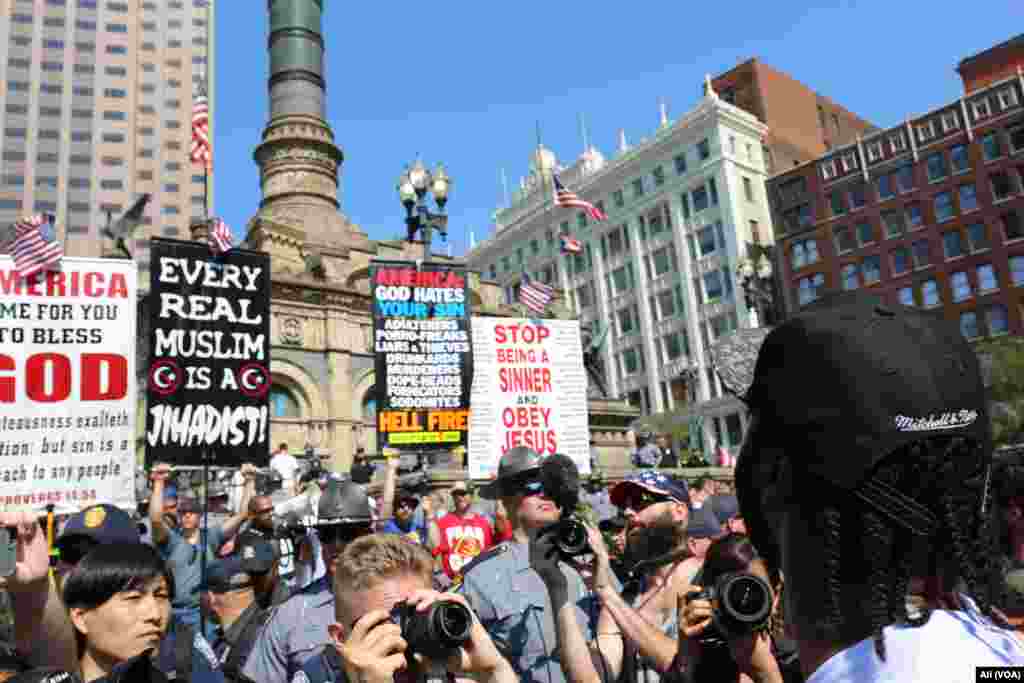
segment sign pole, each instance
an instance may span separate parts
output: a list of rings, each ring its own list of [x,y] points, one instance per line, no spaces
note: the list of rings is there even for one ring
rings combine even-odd
[[[202,521],[200,537],[200,569],[201,573],[200,584],[200,591],[205,590],[207,578],[207,554],[206,550],[208,539],[209,485],[209,449],[202,449],[203,473],[203,498]],[[206,625],[207,611],[200,594],[200,631],[206,639]]]

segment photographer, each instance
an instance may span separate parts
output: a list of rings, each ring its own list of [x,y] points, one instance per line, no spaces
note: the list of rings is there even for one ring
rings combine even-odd
[[[293,680],[314,683],[391,683],[398,680],[414,681],[439,675],[440,667],[448,681],[453,681],[455,673],[468,675],[487,683],[511,683],[518,680],[509,663],[502,657],[484,629],[461,596],[432,591],[433,562],[430,554],[422,547],[393,534],[374,534],[354,541],[339,556],[334,577],[336,623],[329,625],[330,644],[322,653],[309,660]]]
[[[557,630],[556,615],[543,580],[530,566],[530,541],[538,532],[561,519],[563,509],[553,498],[542,477],[542,457],[528,447],[514,447],[501,457],[496,479],[481,488],[480,495],[486,499],[500,499],[508,514],[512,527],[513,539],[484,552],[464,568],[461,590],[495,642],[522,680],[543,683],[563,683],[566,679],[557,654]],[[585,608],[591,605],[583,579],[576,569],[562,563],[559,568],[566,575],[568,599],[575,607],[577,619],[588,638],[592,635],[594,620]]]
[[[770,571],[745,534],[731,534],[715,541],[708,550],[704,564],[693,588],[679,601],[680,653],[687,666],[684,680],[694,683],[737,683],[742,673],[757,683],[795,683],[802,680],[794,644],[782,638],[777,618],[782,582],[778,571]],[[733,598],[741,600],[740,604],[733,604]],[[750,580],[750,576],[757,577],[761,582]]]

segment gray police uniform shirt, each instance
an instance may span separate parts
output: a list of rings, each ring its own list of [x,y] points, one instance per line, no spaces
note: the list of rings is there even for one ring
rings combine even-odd
[[[662,458],[662,452],[660,448],[653,444],[647,444],[634,452],[633,460],[635,465],[650,467],[654,467],[658,466]]]
[[[305,662],[318,653],[329,641],[328,626],[335,622],[335,601],[329,579],[323,577],[293,596],[275,609],[259,636],[246,662],[242,672],[244,677],[256,683],[280,683],[291,680]]]
[[[498,545],[465,572],[458,591],[465,596],[498,648],[510,663],[521,681],[541,683],[567,683],[557,648],[557,627],[547,590],[539,575],[529,566],[529,545],[521,543],[507,542]],[[563,563],[560,567],[568,580],[570,598],[577,604],[577,620],[587,641],[593,640],[600,605],[596,597],[588,591],[579,572]]]

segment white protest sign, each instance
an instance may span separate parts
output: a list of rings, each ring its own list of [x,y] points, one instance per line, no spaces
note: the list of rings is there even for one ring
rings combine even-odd
[[[59,270],[21,278],[16,274],[12,258],[0,255],[0,510],[39,510],[52,503],[59,510],[73,510],[98,501],[124,507],[135,508],[136,347],[137,266],[127,260],[63,258]]]
[[[496,476],[499,459],[510,448],[521,445],[530,447],[545,455],[561,453],[570,457],[582,473],[589,473],[590,463],[588,413],[586,394],[587,382],[582,357],[582,346],[578,321],[570,320],[531,321],[527,319],[472,317],[474,377],[472,386],[469,443],[469,473],[472,478],[491,478]]]

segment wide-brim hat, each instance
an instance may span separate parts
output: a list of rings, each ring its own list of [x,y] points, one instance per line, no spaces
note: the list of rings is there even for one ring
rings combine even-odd
[[[478,493],[483,499],[495,500],[504,495],[505,484],[533,470],[539,470],[542,458],[537,452],[527,446],[518,446],[509,450],[501,457],[496,478],[481,487]]]

